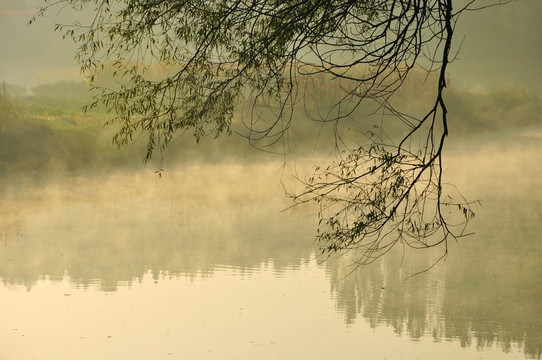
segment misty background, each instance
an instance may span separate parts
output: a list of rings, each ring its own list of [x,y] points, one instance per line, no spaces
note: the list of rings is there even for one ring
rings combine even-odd
[[[457,88],[479,90],[490,87],[520,86],[541,91],[540,79],[542,79],[542,23],[539,18],[542,13],[542,3],[538,0],[513,1],[509,4],[466,13],[459,19],[455,32],[456,45],[462,41],[460,54],[449,68],[452,85]],[[0,0],[0,81],[31,87],[44,83],[63,80],[80,81],[78,66],[74,60],[75,46],[71,41],[63,41],[61,35],[53,32],[54,24],[73,21],[57,15],[55,10],[29,27],[28,22],[42,2],[38,0]],[[494,1],[478,1],[481,6]]]

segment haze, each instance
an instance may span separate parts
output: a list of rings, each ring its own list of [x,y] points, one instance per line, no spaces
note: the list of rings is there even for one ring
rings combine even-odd
[[[170,145],[167,152],[143,166],[146,137],[119,150],[110,143],[116,126],[103,127],[110,115],[100,106],[85,114],[80,110],[89,93],[74,60],[75,45],[52,31],[55,23],[74,19],[56,19],[53,12],[30,27],[27,24],[40,0],[0,0],[0,360],[116,359],[278,359],[282,360],[323,359],[542,359],[542,87],[542,0],[524,0],[463,15],[455,31],[456,49],[464,38],[459,56],[449,67],[450,83],[445,93],[450,133],[444,149],[444,192],[456,186],[467,200],[483,200],[466,230],[472,235],[445,244],[448,257],[433,267],[443,248],[415,250],[401,244],[366,268],[355,268],[355,250],[328,260],[315,242],[320,203],[294,207],[283,189],[302,191],[302,184],[292,175],[309,178],[316,164],[323,170],[336,153],[335,129],[347,145],[356,144],[386,116],[375,112],[375,103],[365,103],[335,128],[308,121],[304,111],[316,113],[341,97],[336,81],[306,88],[304,108],[297,108],[288,135],[288,156],[255,151],[243,137],[232,135],[194,143],[190,130]],[[418,116],[427,112],[426,74],[416,67],[392,100],[399,109]],[[403,136],[404,124],[389,116],[388,138]],[[241,127],[238,115],[232,125]],[[408,276],[427,270],[405,281]]]
[[[458,23],[455,36],[456,43],[464,38],[458,58],[449,68],[454,87],[483,89],[488,87],[519,86],[540,90],[542,75],[542,23],[539,18],[542,13],[542,3],[538,0],[522,0],[513,2],[506,6],[496,6],[483,11],[464,14]],[[67,21],[71,19],[54,18],[54,12],[28,27],[28,21],[41,2],[37,0],[1,0],[0,5],[0,81],[31,87],[42,83],[63,80],[79,80],[79,72],[74,57],[75,46],[70,40],[63,41],[60,34],[53,32],[54,23]],[[490,2],[481,0],[482,5]]]

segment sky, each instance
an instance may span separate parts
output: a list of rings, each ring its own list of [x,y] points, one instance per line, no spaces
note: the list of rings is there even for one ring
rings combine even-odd
[[[542,0],[517,0],[507,5],[494,7],[480,11],[464,13],[458,22],[455,33],[456,44],[462,43],[458,58],[449,67],[450,76],[454,87],[481,89],[492,87],[523,86],[541,91],[542,69],[542,21],[538,20],[542,12]],[[70,80],[78,78],[78,68],[74,58],[76,46],[70,40],[63,40],[60,34],[53,31],[54,23],[66,21],[53,12],[47,17],[28,27],[28,21],[43,2],[39,0],[0,0],[0,80],[13,84],[20,84],[28,87],[56,80]],[[491,0],[479,0],[482,5]]]
[[[37,0],[0,0],[0,81],[5,81],[9,83],[30,86],[49,81],[46,76],[47,72],[65,72],[66,68],[78,69],[74,57],[76,46],[68,41],[63,41],[59,33],[55,33],[53,28],[55,19],[51,18],[42,19],[29,27],[28,22],[35,13],[36,7],[42,2]]]
[[[451,80],[456,79],[456,86],[464,84],[469,87],[498,86],[524,86],[541,91],[542,73],[542,22],[539,18],[542,14],[542,0],[514,0],[506,5],[493,7],[479,11],[464,13],[457,24],[455,34],[456,44],[462,42],[461,50],[456,61],[450,66]],[[490,2],[481,0],[481,4]]]

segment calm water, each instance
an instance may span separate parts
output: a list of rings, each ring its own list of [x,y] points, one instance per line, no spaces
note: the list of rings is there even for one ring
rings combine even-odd
[[[451,245],[449,258],[430,271],[405,282],[404,277],[431,264],[433,254],[423,253],[403,261],[394,253],[373,266],[352,273],[348,256],[322,263],[315,259],[312,241],[316,220],[311,210],[298,208],[281,212],[288,204],[279,185],[281,174],[278,164],[190,166],[166,173],[160,180],[150,170],[142,173],[89,175],[60,174],[48,179],[41,175],[2,181],[0,212],[0,359],[7,359],[474,359],[507,359],[540,358],[542,344],[542,220],[541,137],[521,133],[521,146],[457,146],[450,154],[448,175],[467,197],[484,199],[471,228],[476,234]]]

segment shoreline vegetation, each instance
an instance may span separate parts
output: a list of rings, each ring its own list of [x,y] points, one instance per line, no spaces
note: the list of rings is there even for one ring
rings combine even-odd
[[[114,124],[104,126],[110,116],[103,107],[85,113],[80,109],[91,101],[90,90],[86,82],[59,82],[37,86],[28,91],[23,87],[4,83],[0,91],[0,176],[24,173],[67,171],[95,171],[125,168],[157,170],[164,167],[197,162],[246,161],[265,161],[282,157],[325,157],[337,151],[335,135],[339,133],[344,146],[355,146],[363,141],[366,132],[377,131],[390,139],[398,138],[407,129],[403,123],[380,109],[373,103],[362,104],[349,119],[344,119],[336,124],[331,118],[326,121],[319,115],[328,112],[340,92],[334,83],[321,79],[310,85],[303,102],[295,112],[285,139],[270,147],[256,143],[249,144],[244,135],[243,121],[247,121],[248,105],[242,103],[232,126],[233,134],[213,139],[211,135],[197,144],[189,133],[183,134],[161,154],[158,150],[153,159],[143,166],[142,161],[145,155],[145,135],[140,135],[141,141],[136,137],[132,143],[117,149],[112,140],[118,126]],[[456,90],[452,87],[446,93],[449,112],[451,144],[470,137],[523,128],[538,127],[542,122],[542,99],[536,92],[521,88],[508,88],[482,92]],[[426,103],[431,103],[421,75],[406,83],[392,100],[395,107],[408,114],[424,111]],[[263,109],[261,115],[272,121],[272,116]]]

